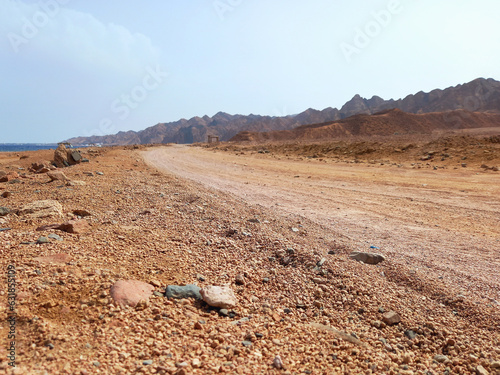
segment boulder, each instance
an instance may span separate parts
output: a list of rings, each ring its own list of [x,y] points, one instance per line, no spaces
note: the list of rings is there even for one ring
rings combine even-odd
[[[52,181],[60,181],[64,182],[69,180],[69,178],[61,171],[51,171],[47,173],[47,175],[50,179]]]
[[[64,145],[60,144],[54,152],[54,162],[57,167],[60,168],[68,167],[70,165],[68,159],[68,151]]]
[[[35,218],[58,217],[63,217],[62,206],[58,201],[52,200],[41,200],[39,201],[35,201],[31,203],[25,205],[20,208],[17,213],[18,215],[33,219]]]
[[[350,258],[361,262],[367,264],[374,265],[379,263],[385,260],[385,258],[383,255],[375,253],[357,252],[351,252],[349,256]]]
[[[200,288],[196,285],[192,284],[189,284],[185,286],[169,285],[166,287],[165,296],[170,299],[173,298],[177,299],[190,298],[194,298],[200,300],[202,299],[200,292]]]
[[[81,234],[89,230],[91,228],[90,227],[89,223],[85,220],[70,220],[58,226],[58,229],[68,233]]]
[[[128,306],[135,307],[142,301],[148,301],[153,292],[154,288],[153,286],[147,283],[141,281],[135,280],[119,280],[112,286],[110,290],[110,294],[115,303],[122,306]]]
[[[230,309],[235,307],[238,301],[233,291],[230,287],[226,286],[206,286],[199,291],[204,301],[209,305],[215,307],[226,309]]]

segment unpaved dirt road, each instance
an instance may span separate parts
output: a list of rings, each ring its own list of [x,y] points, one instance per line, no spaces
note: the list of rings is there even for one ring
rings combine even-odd
[[[500,230],[500,173],[486,172],[470,169],[426,170],[362,164],[326,163],[315,160],[294,161],[281,159],[270,155],[238,155],[182,145],[152,149],[144,153],[146,161],[160,170],[197,182],[207,187],[231,193],[252,204],[259,204],[273,209],[284,215],[296,215],[299,229],[301,216],[311,220],[348,241],[357,250],[370,251],[370,246],[374,246],[391,261],[408,266],[409,273],[414,270],[440,280],[451,287],[455,287],[478,303],[492,303],[500,308]]]

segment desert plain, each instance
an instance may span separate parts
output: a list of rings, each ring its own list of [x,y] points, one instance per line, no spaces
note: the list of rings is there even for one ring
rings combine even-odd
[[[500,143],[497,136],[472,134],[453,135],[426,140],[366,140],[306,143],[123,146],[80,149],[87,162],[56,170],[62,174],[35,173],[30,167],[54,160],[54,150],[0,154],[0,170],[11,176],[0,184],[2,215],[0,219],[0,259],[4,285],[0,290],[1,330],[0,373],[18,374],[500,374]],[[227,310],[212,306],[197,298],[166,298],[165,287],[191,285],[202,287],[228,285],[238,302]],[[146,297],[136,304],[120,304],[112,294],[112,287],[122,280],[137,280],[150,286]],[[9,296],[7,270],[15,268],[15,368],[9,365]],[[60,204],[58,212],[43,218],[26,209],[26,205],[47,200]],[[352,252],[378,254],[383,260],[374,265],[354,259]]]

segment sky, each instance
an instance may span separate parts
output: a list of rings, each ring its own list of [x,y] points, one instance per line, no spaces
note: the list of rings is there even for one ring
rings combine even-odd
[[[92,0],[0,0],[0,143],[51,143],[78,136],[114,134],[120,131],[141,130],[159,123],[206,115],[212,116],[220,111],[232,114],[255,114],[277,116],[296,114],[310,108],[340,107],[357,93],[367,98],[377,95],[385,99],[398,99],[417,92],[453,86],[481,77],[500,80],[500,2],[496,0],[308,0],[161,0],[107,2]]]

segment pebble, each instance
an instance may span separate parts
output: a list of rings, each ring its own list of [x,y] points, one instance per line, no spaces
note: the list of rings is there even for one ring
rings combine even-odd
[[[0,216],[5,216],[9,214],[10,213],[10,209],[5,207],[0,207]]]
[[[411,340],[415,338],[416,337],[416,333],[412,330],[406,330],[404,333],[406,337],[407,337]]]
[[[393,311],[390,311],[383,314],[383,322],[388,325],[393,325],[397,324],[401,322],[401,319],[398,313]]]
[[[437,362],[442,363],[447,361],[448,359],[449,358],[445,355],[435,355],[433,359]]]
[[[43,237],[43,235],[41,238],[40,236],[36,242],[38,244],[45,244],[50,243],[50,241],[47,237]]]
[[[245,278],[243,274],[238,274],[237,276],[236,274],[235,283],[238,285],[245,285],[246,283]]]
[[[141,363],[145,366],[151,365],[153,364],[153,360],[145,360]]]
[[[246,341],[242,341],[242,345],[246,347],[250,347],[252,344],[252,342],[248,341],[244,340]]]
[[[283,363],[281,357],[278,355],[277,354],[273,361],[273,367],[277,368],[278,369],[282,369],[283,367]]]

